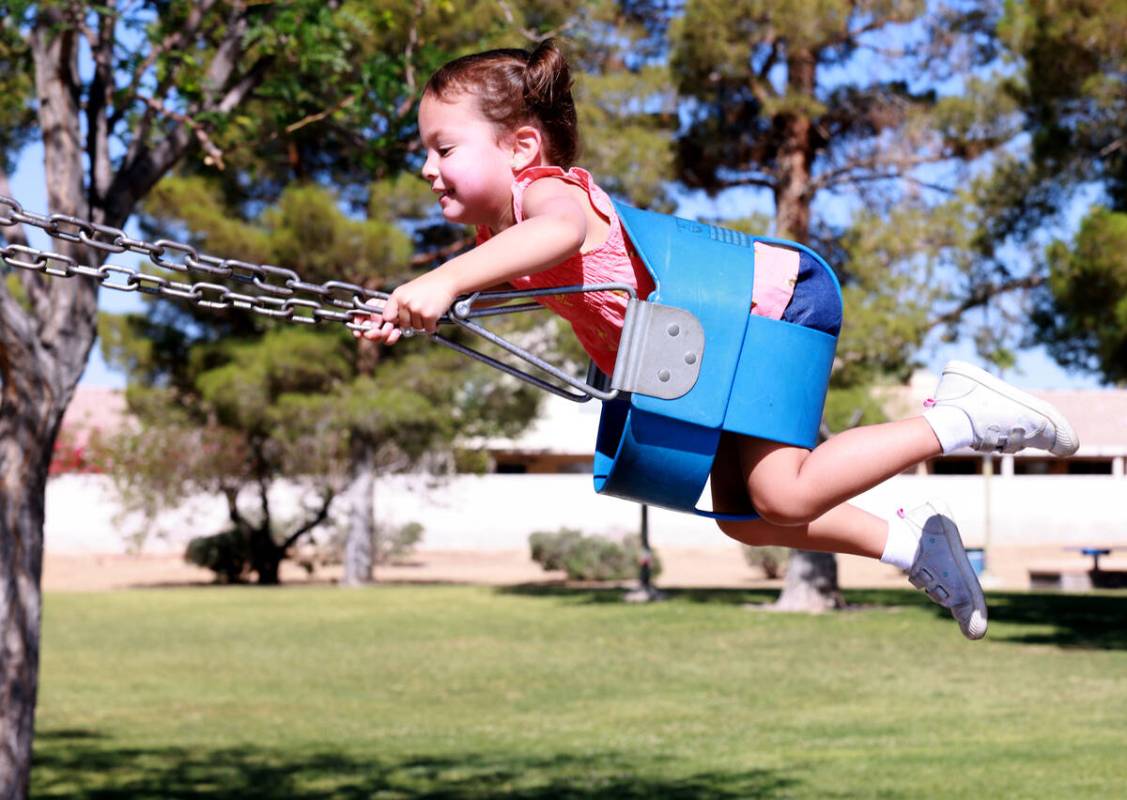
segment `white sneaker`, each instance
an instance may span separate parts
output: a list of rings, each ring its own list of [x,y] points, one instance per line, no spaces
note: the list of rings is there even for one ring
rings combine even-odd
[[[981,586],[968,559],[957,527],[948,510],[940,504],[928,503],[904,516],[920,534],[919,546],[913,563],[908,572],[909,581],[916,587],[925,591],[930,599],[951,611],[965,637],[972,640],[982,639],[987,629],[987,609]]]
[[[972,449],[982,452],[1014,453],[1028,447],[1046,450],[1057,456],[1071,456],[1079,447],[1078,437],[1064,416],[1052,405],[1010,385],[982,369],[963,361],[951,361],[944,367],[932,405],[938,407],[948,406],[962,411],[968,418],[973,430]]]

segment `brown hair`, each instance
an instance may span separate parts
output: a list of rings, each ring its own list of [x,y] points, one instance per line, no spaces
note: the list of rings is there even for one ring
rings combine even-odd
[[[571,92],[572,83],[567,62],[552,39],[546,39],[531,52],[519,49],[496,49],[462,57],[443,65],[427,82],[424,93],[445,100],[459,94],[475,95],[485,117],[504,130],[514,130],[521,125],[534,124],[542,133],[547,161],[567,169],[574,164],[579,145],[575,107]]]

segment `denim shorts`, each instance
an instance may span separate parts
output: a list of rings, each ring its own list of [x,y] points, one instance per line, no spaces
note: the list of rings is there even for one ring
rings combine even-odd
[[[840,332],[843,313],[840,296],[830,272],[812,256],[804,251],[800,251],[799,268],[794,293],[782,316],[781,320],[817,329],[836,337]]]

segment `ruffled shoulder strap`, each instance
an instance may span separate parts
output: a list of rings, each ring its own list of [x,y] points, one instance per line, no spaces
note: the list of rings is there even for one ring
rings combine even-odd
[[[594,182],[590,173],[581,168],[574,167],[566,171],[557,166],[538,166],[525,169],[515,179],[512,187],[514,219],[518,223],[523,221],[523,196],[526,189],[536,180],[547,177],[559,178],[582,187],[588,194],[593,207],[609,219],[614,219],[613,206],[609,197]]]

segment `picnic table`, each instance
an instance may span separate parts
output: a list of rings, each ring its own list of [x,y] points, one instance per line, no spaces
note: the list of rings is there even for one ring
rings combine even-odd
[[[1089,556],[1093,559],[1093,564],[1092,571],[1098,572],[1100,569],[1099,561],[1101,556],[1105,556],[1113,552],[1113,548],[1109,547],[1103,547],[1086,546],[1082,547],[1069,547],[1064,549],[1078,551],[1084,555]]]
[[[1127,570],[1113,567],[1110,571],[1101,568],[1100,559],[1116,550],[1123,550],[1123,547],[1099,546],[1066,546],[1062,549],[1079,553],[1092,559],[1091,570],[1082,570],[1076,566],[1063,564],[1048,564],[1031,566],[1029,570],[1030,586],[1035,589],[1061,589],[1071,591],[1086,591],[1092,589],[1112,589],[1127,588]]]

